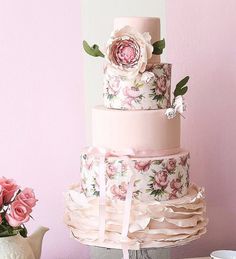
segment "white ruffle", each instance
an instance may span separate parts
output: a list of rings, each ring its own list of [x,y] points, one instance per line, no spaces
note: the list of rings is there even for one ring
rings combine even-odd
[[[144,203],[138,200],[133,199],[132,203],[130,219],[128,239],[122,240],[122,225],[124,206],[124,202],[119,200],[106,199],[106,225],[105,238],[104,242],[99,242],[99,197],[86,198],[77,186],[72,187],[66,194],[66,210],[64,219],[71,231],[72,236],[82,243],[85,244],[113,248],[122,248],[122,244],[126,243],[129,249],[136,249],[152,247],[167,247],[183,245],[198,238],[206,232],[206,226],[208,221],[205,214],[206,210],[206,205],[204,199],[204,190],[195,185],[191,185],[187,195],[181,198],[177,199],[159,202],[158,201],[146,202]]]

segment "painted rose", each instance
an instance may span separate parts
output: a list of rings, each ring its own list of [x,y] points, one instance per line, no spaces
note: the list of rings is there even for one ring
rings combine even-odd
[[[171,79],[171,64],[165,64],[164,63],[163,68],[164,73],[169,80]]]
[[[30,218],[30,214],[32,211],[32,209],[25,205],[20,202],[22,201],[17,200],[12,203],[10,208],[9,213],[6,214],[6,219],[10,226],[15,227],[17,227],[27,222]]]
[[[173,159],[169,159],[167,162],[166,167],[167,171],[171,172],[175,171],[176,167],[176,162],[177,164],[176,159],[172,158]]]
[[[111,178],[116,174],[117,170],[117,169],[114,164],[115,163],[112,163],[108,164],[106,171],[108,177]]]
[[[155,79],[155,75],[154,73],[149,71],[145,71],[142,75],[141,77],[141,81],[147,84],[151,84],[153,83]]]
[[[164,170],[155,173],[153,186],[154,190],[163,189],[165,189],[167,186],[169,182],[168,179],[168,172],[165,168]]]
[[[8,204],[14,196],[16,191],[17,191],[19,187],[18,186],[15,182],[15,181],[11,179],[6,179],[5,177],[1,177],[3,178],[0,178],[0,186],[2,187],[3,193],[3,200],[4,204]]]
[[[125,103],[126,104],[131,107],[132,107],[132,102],[134,102],[139,98],[142,96],[142,95],[139,89],[135,87],[125,87],[123,90],[124,97],[125,95],[126,97],[124,101]]]
[[[114,77],[110,77],[107,81],[107,86],[108,94],[115,96],[119,93],[120,89],[120,81],[119,77],[115,76]]]
[[[151,58],[152,56],[153,47],[151,43],[151,37],[149,33],[145,33],[141,34],[133,28],[129,26],[125,26],[119,30],[115,30],[112,34],[110,39],[107,44],[106,53],[106,58],[110,65],[114,68],[114,72],[118,73],[120,75],[134,77],[140,72],[144,72],[147,64],[147,60]]]
[[[175,179],[173,179],[170,184],[170,187],[177,192],[181,192],[183,186],[182,185],[181,179],[179,178]]]
[[[3,188],[0,184],[0,211],[2,207],[4,205],[3,202]]]
[[[168,87],[167,86],[167,78],[163,75],[161,75],[161,76],[157,78],[156,83],[156,87],[155,91],[157,95],[165,95],[166,92]]]
[[[114,196],[115,197],[121,200],[125,200],[127,191],[128,185],[126,182],[122,182],[121,184],[117,186],[118,185],[113,185],[110,189],[111,192]]]
[[[178,191],[174,190],[170,193],[169,198],[171,200],[179,198],[177,196],[177,192]]]
[[[135,169],[139,170],[137,171],[141,171],[145,172],[149,170],[151,163],[151,161],[135,161]]]
[[[186,166],[188,158],[187,154],[186,156],[181,156],[180,159],[179,165]]]
[[[33,189],[29,188],[25,188],[24,190],[17,195],[16,200],[20,201],[23,205],[30,207],[28,208],[32,208],[36,205],[37,199],[35,197],[35,195]]]

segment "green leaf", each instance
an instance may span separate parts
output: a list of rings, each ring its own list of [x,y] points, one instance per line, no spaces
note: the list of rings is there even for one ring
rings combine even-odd
[[[186,85],[189,80],[189,78],[191,77],[187,76],[181,80],[176,86],[176,88],[181,88]]]
[[[99,46],[95,44],[91,46],[87,43],[88,42],[84,40],[83,43],[83,47],[86,53],[92,56],[97,57],[103,57],[104,59],[104,54],[100,51]]]
[[[159,55],[163,53],[163,49],[165,48],[165,39],[162,40],[158,41],[157,40],[154,44],[153,42],[153,54],[155,55]]]
[[[176,86],[176,87],[174,91],[174,96],[176,97],[180,95],[183,96],[188,90],[188,86],[186,86],[186,85],[189,80],[189,76],[187,76],[179,82]]]

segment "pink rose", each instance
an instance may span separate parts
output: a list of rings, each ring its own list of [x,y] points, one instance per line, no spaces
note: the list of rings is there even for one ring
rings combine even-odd
[[[117,186],[118,185],[113,185],[110,189],[112,194],[117,198],[121,200],[125,200],[128,186],[128,184],[124,182],[121,183],[121,184]]]
[[[113,165],[115,164],[109,164],[106,171],[109,178],[114,176],[116,174],[117,170],[117,168]]]
[[[154,177],[154,181],[153,186],[154,190],[162,189],[166,188],[169,182],[168,179],[168,171],[165,169],[159,172],[156,172],[156,173]]]
[[[0,178],[0,186],[2,186],[3,192],[3,203],[6,204],[10,202],[18,188],[19,188],[18,185],[16,185],[15,181],[11,179],[6,179],[5,177],[1,177],[3,178]]]
[[[152,56],[153,47],[151,43],[151,37],[148,32],[142,34],[137,31],[133,28],[129,26],[125,26],[119,30],[114,31],[111,36],[110,40],[108,41],[106,53],[106,59],[115,70],[116,73],[122,76],[136,76],[140,72],[144,72],[147,64],[147,60],[151,58]]]
[[[169,172],[174,171],[176,168],[176,161],[173,157],[172,159],[169,159],[167,163],[166,168]]]
[[[25,205],[20,202],[21,201],[16,200],[11,204],[9,214],[6,214],[6,220],[8,221],[9,225],[13,227],[17,227],[26,222],[30,219],[30,214],[32,211],[32,209]]]
[[[138,171],[142,171],[145,172],[149,170],[151,163],[151,161],[136,161],[135,163],[135,167]]]
[[[157,82],[156,88],[155,90],[157,95],[164,95],[166,93],[167,89],[167,80],[165,76],[163,75],[159,77],[158,78],[156,82]]]
[[[182,183],[180,178],[176,178],[178,179],[173,179],[170,184],[170,187],[174,190],[179,191],[177,192],[181,191],[182,187]]]
[[[28,208],[32,208],[36,205],[37,199],[35,197],[35,195],[33,189],[27,188],[24,189],[24,190],[17,195],[16,200],[20,201],[23,205],[30,207]]]

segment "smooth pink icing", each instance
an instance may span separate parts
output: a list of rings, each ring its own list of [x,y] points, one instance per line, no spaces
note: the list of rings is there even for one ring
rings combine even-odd
[[[114,150],[124,150],[128,148],[132,148],[137,150],[154,151],[171,150],[169,154],[173,154],[172,150],[177,150],[180,148],[180,116],[178,115],[172,119],[168,119],[165,114],[166,109],[156,110],[137,110],[135,111],[107,109],[101,106],[93,107],[92,122],[92,145],[95,146],[102,147]]]
[[[156,41],[160,40],[160,19],[156,17],[118,17],[114,19],[114,29],[119,29],[127,25],[128,25],[137,29],[140,33],[149,32],[152,38],[152,44]],[[150,63],[159,63],[160,61],[160,56],[154,55],[153,56],[149,62]]]

